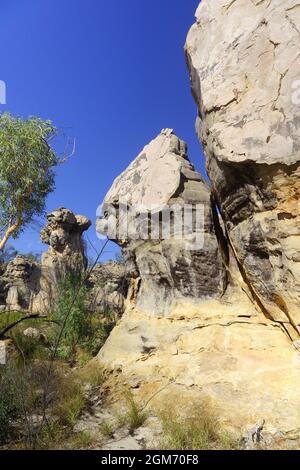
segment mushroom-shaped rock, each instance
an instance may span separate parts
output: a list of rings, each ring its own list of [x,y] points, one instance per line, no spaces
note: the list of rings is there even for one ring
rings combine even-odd
[[[40,291],[34,301],[34,310],[50,309],[57,294],[57,282],[68,273],[73,272],[81,272],[86,268],[87,264],[82,237],[83,232],[87,230],[91,225],[91,221],[87,218],[81,215],[76,215],[68,209],[64,208],[60,208],[47,215],[47,224],[41,232],[41,238],[42,242],[49,245],[48,251],[42,255],[41,267]]]

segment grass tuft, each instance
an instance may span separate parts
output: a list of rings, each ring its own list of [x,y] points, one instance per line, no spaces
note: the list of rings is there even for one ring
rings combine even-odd
[[[200,401],[193,404],[193,406],[186,410],[184,416],[180,416],[174,408],[170,408],[161,412],[160,417],[163,428],[163,436],[160,446],[161,449],[176,450],[205,450],[220,449],[227,450],[236,448],[234,441],[228,433],[222,431],[218,418],[209,404]]]

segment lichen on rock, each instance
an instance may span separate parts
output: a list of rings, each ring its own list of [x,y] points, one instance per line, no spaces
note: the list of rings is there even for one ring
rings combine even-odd
[[[103,217],[98,220],[97,228],[101,233],[105,233],[122,247],[125,260],[129,273],[133,279],[131,292],[134,305],[155,315],[172,310],[176,303],[188,300],[198,302],[204,299],[217,298],[221,296],[226,286],[226,275],[214,227],[210,188],[188,159],[186,144],[176,136],[172,130],[164,129],[155,139],[148,144],[124,172],[116,179],[104,200],[103,209]],[[188,225],[187,212],[198,210],[200,214],[198,224],[192,216]],[[201,247],[197,246],[197,235],[202,242]]]

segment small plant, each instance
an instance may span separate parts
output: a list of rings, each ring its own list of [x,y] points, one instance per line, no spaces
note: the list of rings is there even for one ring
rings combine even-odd
[[[94,439],[92,435],[89,431],[82,431],[77,434],[75,439],[73,441],[73,446],[72,444],[73,449],[86,449],[91,446],[92,442],[93,444]]]
[[[109,438],[113,437],[114,433],[114,429],[111,423],[106,421],[100,424],[100,430],[101,434],[105,437],[109,437]]]
[[[41,343],[40,339],[38,338],[25,336],[22,329],[15,328],[11,336],[16,348],[20,355],[20,360],[25,361],[37,359],[47,359],[47,351]]]
[[[119,412],[119,413],[116,414],[116,416],[117,422],[119,427],[124,427],[127,423],[128,419],[127,418],[127,414]]]
[[[85,384],[88,384],[94,388],[96,387],[100,387],[103,383],[105,379],[105,374],[103,370],[101,369],[100,364],[94,361],[90,362],[81,369],[79,370],[77,374],[80,381]]]
[[[16,381],[14,375],[14,371],[9,368],[1,371],[0,380],[0,443],[2,444],[10,438],[13,433],[13,423],[15,418],[17,417],[21,410],[21,399],[19,393],[20,392],[18,384],[19,381]]]
[[[144,424],[147,418],[147,413],[143,411],[143,410],[136,402],[131,392],[126,392],[125,396],[128,408],[128,412],[126,414],[127,422],[129,426],[129,429],[130,433],[134,433],[133,432]]]

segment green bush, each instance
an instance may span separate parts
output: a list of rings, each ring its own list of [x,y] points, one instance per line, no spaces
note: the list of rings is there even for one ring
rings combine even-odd
[[[91,328],[90,316],[87,307],[87,299],[88,293],[86,288],[83,284],[82,274],[70,273],[62,280],[60,282],[58,286],[58,297],[53,317],[53,319],[60,324],[58,335],[61,333],[61,328],[63,327],[61,339],[58,350],[59,356],[65,359],[72,358],[74,359],[76,352],[76,345],[80,343],[89,335]]]
[[[10,368],[5,368],[5,370],[2,370],[0,376],[0,443],[2,444],[8,440],[13,433],[13,422],[20,412],[21,408],[21,400],[19,386],[19,380],[16,380],[16,376]]]
[[[11,336],[12,339],[20,356],[20,361],[28,361],[36,359],[46,359],[48,355],[48,352],[42,344],[39,338],[25,336],[23,333],[24,326],[23,328],[15,328]]]

